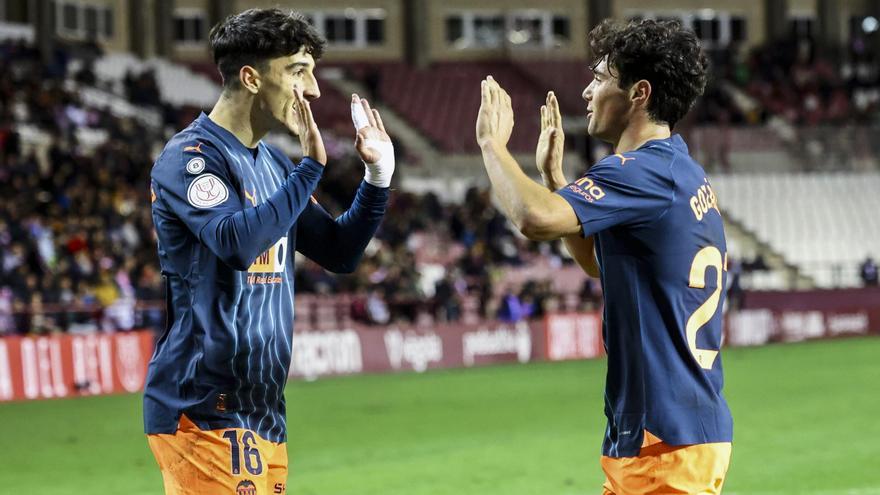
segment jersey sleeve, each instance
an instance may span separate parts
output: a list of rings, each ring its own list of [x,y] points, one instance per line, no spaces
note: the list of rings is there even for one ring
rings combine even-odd
[[[584,176],[557,191],[571,206],[576,214],[582,227],[583,236],[586,237],[615,226],[647,224],[659,218],[671,205],[673,198],[674,184],[665,167],[661,170],[647,159],[636,154],[627,156],[615,155],[607,157],[593,166]]]
[[[261,253],[288,232],[305,207],[323,172],[323,166],[307,158],[289,174],[282,186],[264,202],[254,207],[249,207],[239,193],[240,185],[231,173],[224,157],[213,147],[205,145],[196,152],[165,152],[156,163],[151,174],[153,192],[156,196],[153,207],[165,208],[185,225],[197,239],[226,264],[237,270],[246,270]]]
[[[350,273],[355,269],[361,258],[367,245],[377,230],[383,218],[390,193],[389,188],[380,188],[362,181],[351,207],[337,218],[333,218],[317,201],[313,201],[306,207],[297,224],[297,250],[326,269],[338,273]]]

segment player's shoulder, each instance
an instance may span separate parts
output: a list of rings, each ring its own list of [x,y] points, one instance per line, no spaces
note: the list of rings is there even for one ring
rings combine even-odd
[[[176,134],[168,141],[156,160],[151,173],[152,177],[176,177],[186,173],[197,175],[206,170],[216,171],[216,169],[225,166],[226,160],[222,151],[223,147],[219,140],[196,121],[189,126]]]
[[[674,182],[671,171],[672,165],[686,157],[689,158],[686,147],[679,136],[675,134],[672,138],[651,140],[635,150],[608,155],[591,167],[590,172],[597,175],[624,180],[628,182],[637,182],[641,179],[654,181],[659,180],[666,182]]]

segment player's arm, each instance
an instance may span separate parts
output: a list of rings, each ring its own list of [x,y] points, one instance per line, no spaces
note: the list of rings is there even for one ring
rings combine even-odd
[[[307,207],[297,225],[297,250],[331,272],[350,273],[355,270],[367,245],[374,235],[382,220],[390,193],[390,184],[395,166],[393,146],[378,111],[370,108],[369,103],[354,94],[351,103],[352,119],[356,132],[356,150],[365,164],[365,176],[358,190],[352,206],[342,215],[335,219],[315,202]]]
[[[359,263],[366,247],[378,228],[384,215],[389,189],[378,188],[366,182],[362,182],[350,209],[335,219],[322,207],[316,203],[309,204],[297,222],[297,250],[327,270],[336,273],[352,273]]]
[[[551,240],[580,232],[580,225],[573,209],[565,200],[532,180],[525,174],[506,147],[513,128],[513,114],[509,96],[490,75],[481,85],[481,105],[477,120],[477,139],[481,148],[484,164],[494,191],[504,213],[527,238],[534,240]]]
[[[317,203],[308,206],[297,226],[297,250],[331,272],[350,273],[354,271],[361,259],[367,246],[381,223],[390,194],[391,177],[394,173],[394,149],[378,111],[370,108],[370,103],[354,94],[351,98],[351,119],[355,129],[355,148],[364,163],[364,179],[350,208],[343,214],[335,219]]]
[[[177,216],[201,242],[224,263],[237,270],[246,270],[261,253],[288,232],[307,204],[324,170],[323,163],[308,157],[315,156],[326,160],[322,142],[307,102],[298,93],[297,117],[303,123],[301,136],[305,157],[300,165],[291,172],[278,190],[264,202],[251,209],[240,196],[238,184],[233,184],[223,157],[212,147],[202,148],[202,152],[193,154],[172,152],[171,156],[160,158],[152,174],[157,199]],[[194,160],[202,160],[193,167],[186,166]]]
[[[545,105],[541,106],[541,132],[536,151],[536,163],[545,185],[551,192],[555,192],[568,184],[563,171],[564,136],[561,113],[555,95],[552,91],[547,94]],[[594,236],[583,237],[579,234],[563,236],[563,241],[566,247],[580,267],[589,275],[598,278],[600,273],[594,249]]]

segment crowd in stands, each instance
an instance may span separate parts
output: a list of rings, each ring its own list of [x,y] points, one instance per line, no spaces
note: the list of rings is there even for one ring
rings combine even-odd
[[[161,136],[131,119],[120,119],[107,111],[86,106],[65,85],[64,59],[59,60],[60,66],[44,65],[35,51],[23,43],[7,43],[0,46],[0,228],[0,334],[14,332],[45,332],[64,329],[130,328],[139,323],[132,319],[137,300],[154,300],[162,297],[162,280],[158,271],[150,217],[148,187],[153,143]],[[78,142],[75,130],[84,127],[107,131],[106,141],[86,154]],[[45,146],[27,145],[19,134],[26,129],[36,130],[49,138]]]
[[[0,45],[0,263],[0,334],[123,329],[164,324],[164,285],[159,269],[149,204],[149,175],[153,157],[165,140],[161,129],[149,129],[135,119],[120,118],[105,110],[84,105],[66,85],[64,67],[46,67],[30,47],[19,42]],[[349,292],[360,295],[352,302],[352,316],[365,322],[414,321],[421,313],[452,321],[461,317],[465,298],[476,297],[482,314],[518,318],[539,315],[549,297],[547,284],[531,284],[515,293],[526,301],[514,308],[513,293],[494,298],[492,279],[499,264],[518,264],[536,254],[510,231],[503,217],[491,206],[487,192],[472,190],[463,205],[441,205],[434,196],[396,193],[383,227],[357,273],[346,277],[331,276],[312,263],[299,257],[296,280],[298,294]],[[325,208],[338,213],[347,208],[364,171],[350,147],[350,135],[337,141],[331,135],[326,138],[335,155],[317,194]],[[126,76],[127,99],[160,109],[170,126],[193,115],[190,109],[161,108],[150,73]],[[443,259],[450,271],[434,270],[428,280],[417,270],[413,250],[415,239],[429,232],[459,257]],[[84,127],[107,130],[107,140],[89,151],[78,142],[76,129]],[[45,146],[27,145],[21,137],[21,129],[35,129],[49,137]],[[85,83],[94,82],[88,74],[78,74],[76,79]]]
[[[128,74],[123,82],[128,101],[160,111],[163,126],[155,127],[85,104],[69,81],[100,86],[86,63],[78,74],[68,74],[66,55],[61,51],[46,65],[32,47],[20,42],[0,43],[0,334],[148,327],[161,328],[164,323],[164,284],[159,270],[149,205],[149,174],[154,157],[173,129],[180,129],[197,115],[197,109],[172,107],[163,103],[152,73]],[[485,190],[471,189],[461,204],[442,204],[436,196],[396,191],[384,223],[355,274],[347,276],[329,275],[312,262],[297,256],[296,290],[299,295],[350,293],[349,317],[365,323],[414,322],[426,317],[439,321],[456,321],[471,314],[511,321],[534,317],[559,308],[574,309],[565,295],[556,291],[549,272],[544,280],[510,284],[503,274],[512,268],[537,263],[558,267],[573,263],[560,252],[560,243],[531,243],[514,233]],[[779,43],[756,50],[743,60],[733,53],[716,53],[714,81],[694,115],[699,123],[748,123],[764,121],[768,115],[782,115],[794,124],[868,122],[877,117],[879,69],[867,53],[855,53],[839,68],[797,43]],[[364,170],[351,149],[351,136],[326,134],[332,161],[316,195],[329,211],[340,213],[348,206]],[[762,111],[749,113],[736,106],[718,81],[732,82],[760,102]],[[578,306],[594,307],[601,297],[595,280],[587,279],[576,299]],[[77,131],[85,128],[104,131],[107,138],[91,149],[79,141]],[[21,134],[35,132],[47,138],[36,145]],[[866,271],[876,282],[876,265]]]

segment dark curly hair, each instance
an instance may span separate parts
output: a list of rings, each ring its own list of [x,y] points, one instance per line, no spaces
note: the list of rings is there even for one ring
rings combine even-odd
[[[610,74],[618,78],[619,86],[622,90],[643,79],[651,84],[652,91],[648,105],[648,115],[656,122],[665,122],[672,128],[691,108],[695,101],[703,92],[706,85],[709,62],[694,32],[684,28],[678,20],[669,21],[645,20],[621,23],[606,19],[589,33],[590,45],[594,58],[593,69],[605,58]]]
[[[253,8],[228,17],[211,29],[210,40],[214,61],[221,75],[225,88],[236,87],[238,83],[238,75],[242,66],[249,65],[264,68],[269,59],[296,54],[304,45],[316,60],[322,56],[326,42],[301,14],[293,12],[285,12],[278,9],[261,9]]]

